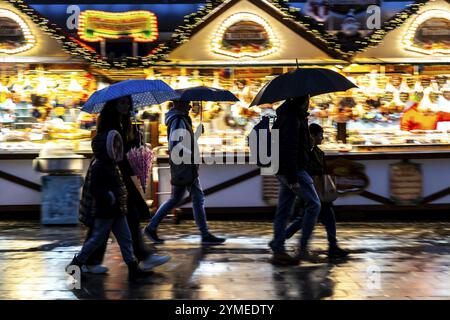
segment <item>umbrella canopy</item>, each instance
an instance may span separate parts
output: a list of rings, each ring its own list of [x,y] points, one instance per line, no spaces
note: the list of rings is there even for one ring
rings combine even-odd
[[[203,86],[194,87],[190,88],[175,90],[180,96],[178,100],[183,101],[240,101],[234,94],[227,90],[220,89],[209,87]]]
[[[308,95],[313,96],[331,92],[344,91],[358,87],[342,75],[329,69],[321,68],[305,68],[294,70],[280,75],[268,82],[258,93],[249,107],[264,104],[269,104],[291,98],[295,98]]]
[[[171,87],[161,80],[126,80],[109,86],[93,93],[85,104],[83,106],[81,110],[90,113],[99,113],[102,109],[107,101],[113,100],[121,97],[131,95],[134,109],[145,106],[162,103],[169,100],[177,99],[179,96]]]

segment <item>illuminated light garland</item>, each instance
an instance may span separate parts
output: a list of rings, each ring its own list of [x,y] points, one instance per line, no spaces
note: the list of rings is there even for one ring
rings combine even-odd
[[[17,9],[30,17],[32,21],[38,25],[45,32],[50,35],[60,43],[65,51],[73,55],[82,57],[91,63],[92,66],[101,69],[107,70],[114,68],[122,69],[127,68],[149,67],[158,62],[166,60],[169,53],[181,44],[189,40],[194,29],[200,25],[208,14],[230,0],[206,0],[206,4],[196,12],[186,16],[184,20],[185,24],[176,28],[169,42],[160,44],[148,55],[144,57],[127,57],[117,61],[108,62],[107,60],[101,58],[94,49],[65,34],[62,30],[37,13],[22,0],[5,0]],[[389,31],[399,27],[412,15],[416,14],[419,9],[425,4],[434,0],[417,0],[385,23],[381,28],[364,39],[366,41],[356,44],[353,50],[343,51],[341,44],[334,35],[327,33],[323,23],[319,23],[312,18],[301,14],[297,8],[290,7],[286,0],[273,0],[269,3],[276,7],[283,13],[284,19],[293,21],[304,28],[309,34],[314,35],[314,40],[327,46],[329,53],[344,59],[350,60],[356,53],[361,52],[377,45],[381,42]]]
[[[437,9],[433,9],[424,12],[418,16],[412,21],[404,38],[402,42],[405,46],[405,49],[416,52],[426,54],[433,54],[437,53],[446,54],[450,54],[450,49],[439,48],[431,49],[422,48],[418,46],[414,43],[414,39],[417,31],[420,26],[425,22],[431,19],[435,18],[440,19],[444,19],[450,22],[450,11]]]
[[[108,39],[132,38],[135,42],[152,42],[156,40],[158,36],[157,18],[155,14],[149,11],[139,10],[141,11],[115,12],[111,12],[91,10],[82,11],[79,17],[79,23],[78,34],[83,41],[92,42],[98,42]],[[120,27],[115,30],[110,27],[108,30],[107,23],[114,27]],[[105,24],[104,28],[100,26],[94,24]]]
[[[212,41],[212,48],[213,52],[224,55],[229,56],[236,58],[251,57],[255,58],[264,56],[269,55],[277,51],[279,47],[279,41],[269,23],[264,19],[258,15],[253,13],[247,12],[239,12],[241,13],[236,13],[230,16],[225,20],[222,23],[216,31]],[[247,22],[247,21],[256,23],[257,24],[264,28],[268,35],[268,40],[271,46],[271,47],[265,50],[258,52],[242,52],[236,53],[229,50],[223,49],[222,44],[223,39],[228,28],[240,22]]]
[[[25,21],[21,17],[15,13],[9,10],[5,9],[0,9],[0,17],[5,17],[11,19],[19,25],[20,29],[24,36],[25,44],[17,48],[11,49],[4,49],[0,48],[0,53],[9,54],[15,54],[29,50],[35,46],[36,40],[29,27]]]
[[[382,42],[384,38],[390,31],[398,28],[402,26],[407,19],[414,15],[426,4],[435,0],[416,0],[415,3],[409,5],[403,10],[395,14],[391,19],[384,23],[382,27],[366,37],[366,43],[355,46],[355,50],[349,51],[350,57],[357,53],[365,51],[378,45]]]
[[[299,25],[307,33],[311,34],[316,42],[322,44],[322,48],[332,56],[339,58],[347,57],[347,53],[340,50],[340,44],[334,40],[334,36],[327,33],[324,28],[324,24],[318,24],[314,19],[299,14],[299,9],[290,7],[286,0],[275,0],[269,1],[265,0],[261,0],[279,11],[283,15],[283,19],[291,21]],[[159,61],[167,59],[167,56],[176,48],[189,40],[193,32],[205,19],[213,10],[217,10],[221,6],[234,0],[207,0],[206,4],[197,12],[187,15],[184,20],[185,24],[177,28],[172,35],[171,40],[167,43],[161,44],[146,57],[147,60]]]
[[[74,56],[81,57],[90,63],[94,67],[101,69],[108,69],[112,66],[108,62],[100,58],[94,49],[78,41],[64,32],[62,29],[51,23],[45,18],[30,7],[22,0],[5,0],[19,11],[28,16],[31,20],[34,23],[45,33],[57,41],[58,41],[64,51]]]

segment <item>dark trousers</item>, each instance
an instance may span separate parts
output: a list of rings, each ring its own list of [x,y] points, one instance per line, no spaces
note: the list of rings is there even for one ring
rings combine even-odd
[[[130,201],[128,204],[128,208],[127,221],[130,231],[131,235],[134,254],[136,258],[140,261],[145,260],[152,252],[150,248],[146,245],[142,236],[139,217],[139,211],[135,205]],[[89,257],[86,262],[87,265],[95,265],[102,264],[106,250],[107,246],[107,241],[98,247]],[[89,228],[86,239],[86,241],[93,236],[93,229]]]
[[[330,247],[337,247],[336,228],[336,221],[332,203],[321,203],[321,210],[319,215],[319,219],[326,229],[328,242]],[[292,237],[296,232],[302,228],[303,224],[303,213],[301,209],[298,215],[291,223],[286,230],[286,236]]]

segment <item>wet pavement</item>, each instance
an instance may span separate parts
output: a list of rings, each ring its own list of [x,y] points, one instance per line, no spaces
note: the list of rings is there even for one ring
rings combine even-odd
[[[169,240],[165,244],[157,246],[159,253],[172,255],[171,261],[155,269],[150,277],[129,285],[127,279],[127,269],[121,258],[117,243],[111,240],[105,260],[110,272],[107,276],[95,275],[82,276],[80,290],[70,290],[64,268],[80,247],[85,231],[83,227],[44,227],[35,222],[0,222],[0,299],[450,299],[450,223],[347,223],[338,225],[338,236],[341,246],[351,251],[351,257],[344,261],[329,261],[319,264],[303,263],[294,267],[279,267],[269,263],[270,253],[267,244],[271,237],[271,224],[267,222],[210,222],[211,230],[218,235],[223,235],[229,238],[224,246],[202,247],[193,221],[183,221],[179,226],[167,221],[161,225],[159,234]],[[325,253],[327,246],[323,227],[318,225],[312,244],[312,250]],[[287,246],[290,251],[296,248],[296,239],[290,239]]]

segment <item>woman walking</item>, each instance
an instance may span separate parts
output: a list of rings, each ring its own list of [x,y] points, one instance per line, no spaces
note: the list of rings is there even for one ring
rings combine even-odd
[[[116,161],[121,161],[123,157],[123,146],[120,134],[114,130],[97,134],[92,141],[92,147],[95,157],[91,167],[91,180],[90,189],[93,200],[93,214],[94,220],[91,235],[84,244],[80,252],[74,257],[69,266],[74,265],[81,267],[86,264],[89,258],[93,252],[107,242],[110,232],[113,232],[119,244],[123,259],[128,266],[129,272],[129,280],[134,280],[147,275],[144,271],[139,268],[138,263],[134,256],[131,235],[125,216],[127,213],[127,191]]]
[[[170,260],[170,256],[161,256],[154,254],[152,250],[145,244],[141,234],[140,223],[141,212],[148,212],[148,206],[137,189],[132,179],[134,175],[133,171],[125,155],[122,160],[117,163],[128,195],[127,200],[127,206],[128,214],[126,216],[131,235],[134,253],[138,261],[142,261],[142,266],[144,270],[148,270],[165,263]],[[100,114],[97,129],[97,134],[114,130],[118,131],[123,141],[124,151],[125,154],[132,148],[139,146],[140,139],[138,130],[133,126],[131,121],[132,101],[130,96],[126,96],[114,100],[108,101],[103,108]],[[89,257],[82,269],[84,272],[101,273],[105,273],[109,270],[102,264],[107,244],[106,241],[103,245],[98,247]],[[81,220],[88,222],[90,213],[89,188],[88,189],[90,174],[90,170],[88,170],[80,208]],[[94,229],[90,228],[88,232],[87,239],[91,237]]]

